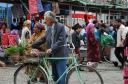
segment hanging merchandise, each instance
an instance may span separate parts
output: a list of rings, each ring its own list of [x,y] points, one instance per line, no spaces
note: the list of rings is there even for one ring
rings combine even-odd
[[[37,2],[37,0],[29,0],[29,13],[31,14],[38,13]]]
[[[40,12],[44,11],[41,0],[37,0],[37,2],[38,12]]]
[[[21,5],[17,4],[15,4],[12,6],[12,10],[13,16],[14,18],[18,18],[24,16],[24,13]]]
[[[44,11],[41,0],[29,0],[29,12],[30,14],[34,14]]]
[[[8,8],[8,9],[7,13],[8,11],[7,15],[7,19],[8,17],[7,21],[9,28],[11,27],[12,19],[9,18],[12,18],[12,14],[13,16],[11,9],[12,8]]]
[[[44,10],[47,11],[52,11],[52,7],[51,3],[47,2],[44,4],[43,3]]]
[[[31,19],[30,14],[27,14],[26,19],[29,20]]]
[[[39,12],[39,17],[40,19],[44,19],[44,13],[46,12],[41,12],[40,14]]]
[[[52,10],[55,14],[59,14],[60,12],[59,6],[58,2],[52,2]]]

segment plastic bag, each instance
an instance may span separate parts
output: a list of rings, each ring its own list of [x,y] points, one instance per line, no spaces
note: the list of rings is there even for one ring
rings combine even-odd
[[[101,41],[100,41],[102,46],[114,46],[115,42],[114,38],[110,35],[101,35]]]

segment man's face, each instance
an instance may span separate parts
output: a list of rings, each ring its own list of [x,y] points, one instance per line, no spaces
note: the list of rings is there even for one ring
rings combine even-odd
[[[115,21],[114,24],[116,28],[119,28],[120,24],[119,22]]]
[[[51,26],[52,25],[52,21],[50,19],[46,18],[45,21],[44,21],[47,26]]]
[[[81,32],[82,30],[82,28],[78,28],[78,31]]]

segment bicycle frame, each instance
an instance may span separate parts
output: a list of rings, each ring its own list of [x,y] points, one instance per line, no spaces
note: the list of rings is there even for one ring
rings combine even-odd
[[[47,60],[60,60],[60,59],[71,59],[73,62],[69,65],[69,67],[67,67],[67,68],[59,78],[57,81],[55,81],[55,84],[57,84],[61,80],[62,77],[64,77],[64,75],[66,75],[72,68],[75,68],[77,71],[78,74],[76,75],[80,76],[79,73],[77,66],[79,66],[79,64],[78,65],[77,58],[75,56],[72,56],[72,57],[41,57],[41,59],[40,59],[40,65],[43,63],[43,66],[40,66],[41,69],[44,69],[46,73],[48,79],[50,81],[50,80],[53,81],[53,79],[52,79],[52,74],[49,67],[48,67]],[[80,80],[80,77],[79,77],[79,80]],[[46,68],[44,69],[44,67]],[[43,67],[43,66],[45,66]]]
[[[32,74],[30,70],[30,73],[28,72],[29,73],[22,73],[25,74],[29,77],[27,77],[27,81],[31,84],[34,84],[36,81],[36,84],[40,84],[41,83],[40,79],[40,74],[39,77],[38,79],[38,73],[39,71],[39,75],[41,71],[42,72],[42,76],[41,77],[45,76],[44,77],[44,81],[47,81],[44,83],[52,84],[50,83],[55,84],[57,84],[62,78],[63,77],[65,76],[65,83],[67,84],[71,81],[67,80],[73,75],[71,74],[75,71],[76,76],[80,84],[85,84],[86,81],[83,79],[81,78],[83,78],[80,73],[81,73],[81,69],[82,71],[86,71],[86,68],[89,70],[92,70],[90,69],[95,70],[94,71],[99,78],[100,78],[101,84],[105,84],[103,82],[103,80],[98,72],[94,69],[90,67],[90,68],[88,66],[79,64],[77,61],[77,57],[76,54],[72,53],[68,56],[70,57],[50,57],[45,54],[46,53],[41,53],[39,57],[38,55],[38,58],[34,59],[36,58],[32,58],[28,59],[28,61],[29,62],[25,63],[18,68],[14,74],[14,83],[16,84],[18,84],[16,83],[20,81],[17,81],[17,76],[20,70],[25,70],[25,72],[26,72],[27,66],[29,70],[29,65],[35,67],[35,71],[33,68],[32,71],[33,69]],[[51,70],[51,68],[49,66],[48,61],[51,60],[62,60],[60,59],[71,60],[72,62],[70,64],[63,73],[58,79],[57,81],[53,81]],[[82,68],[84,68],[85,66],[85,69]],[[31,70],[31,66],[30,69]]]

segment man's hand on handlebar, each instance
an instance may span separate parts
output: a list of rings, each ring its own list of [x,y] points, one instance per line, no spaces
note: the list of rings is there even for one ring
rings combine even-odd
[[[51,54],[52,53],[52,49],[51,48],[46,50],[46,54]]]
[[[37,49],[32,49],[31,52],[32,55],[37,57],[38,56],[40,55],[40,51]]]

